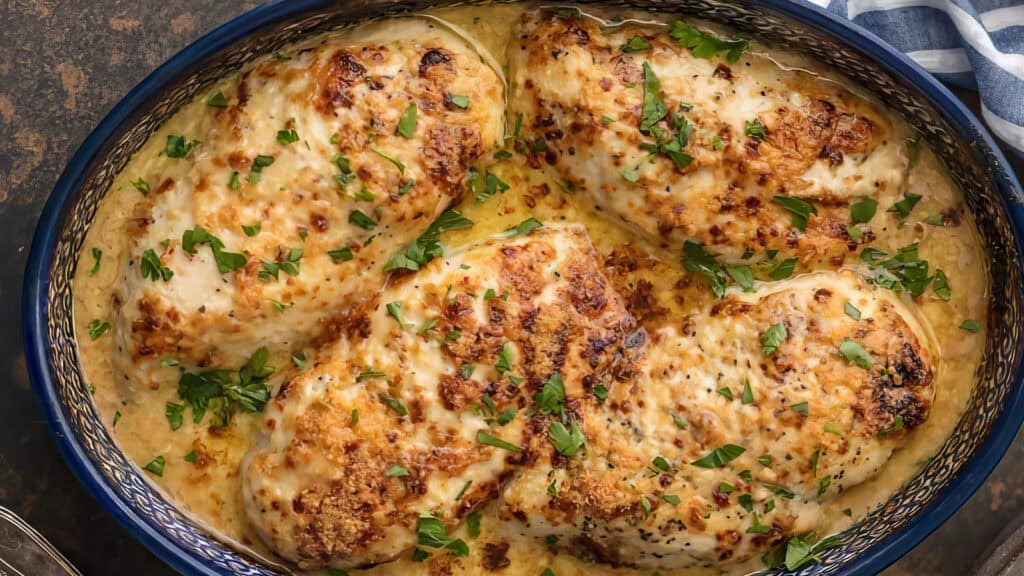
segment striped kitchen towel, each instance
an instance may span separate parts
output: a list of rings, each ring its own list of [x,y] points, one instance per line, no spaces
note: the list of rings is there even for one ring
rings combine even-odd
[[[983,117],[992,132],[1024,157],[1024,0],[808,0],[848,19],[874,33],[900,50],[942,81],[960,87],[977,89],[980,94]]]

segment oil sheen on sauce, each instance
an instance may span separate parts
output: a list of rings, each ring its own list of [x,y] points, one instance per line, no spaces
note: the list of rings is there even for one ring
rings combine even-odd
[[[274,562],[246,522],[240,499],[239,463],[248,449],[260,415],[239,413],[230,427],[215,432],[186,418],[180,429],[171,431],[165,415],[166,402],[178,402],[175,369],[168,367],[163,381],[145,385],[119,378],[111,360],[116,354],[114,338],[89,339],[88,326],[92,319],[111,318],[116,304],[111,296],[127,257],[125,231],[140,192],[130,183],[140,174],[172,174],[176,168],[160,153],[168,134],[199,133],[207,110],[200,96],[159,129],[117,178],[97,214],[87,238],[75,281],[75,322],[85,375],[96,391],[94,401],[121,448],[140,468],[161,454],[166,460],[162,477],[150,477],[179,507],[226,539]],[[965,409],[981,358],[989,293],[985,254],[963,198],[937,159],[924,149],[910,171],[908,192],[924,197],[904,224],[878,230],[873,246],[889,252],[915,241],[920,242],[920,256],[947,273],[953,288],[949,302],[928,295],[906,302],[931,335],[938,362],[935,399],[928,420],[914,431],[877,476],[834,499],[825,509],[825,532],[838,532],[880,505],[914,475],[940,447]],[[449,248],[464,245],[510,228],[531,215],[543,221],[576,221],[586,226],[598,252],[605,255],[624,243],[642,244],[633,234],[587,205],[577,196],[560,193],[557,185],[546,176],[513,160],[488,167],[512,188],[480,205],[466,198],[457,207],[476,224],[472,229],[448,234],[443,240]],[[471,541],[462,527],[453,536],[472,542],[500,538],[510,541],[508,573],[536,575],[549,566],[558,576],[642,573],[584,561],[549,551],[544,545],[502,533],[500,521],[484,510],[481,534]],[[519,17],[520,5],[481,8],[461,7],[433,11],[428,14],[456,25],[502,64],[510,33],[509,23]],[[768,50],[755,42],[750,51],[757,55],[752,73],[769,73],[778,66],[794,66],[845,82],[794,55]],[[434,573],[429,563],[413,563],[404,555],[396,561],[352,573],[383,575]],[[934,226],[923,219],[953,207],[963,216],[956,226]],[[487,574],[476,546],[458,569],[463,574]],[[191,451],[210,457],[211,464],[198,467],[184,460]],[[685,287],[685,299],[700,301],[708,296],[704,288]],[[93,276],[90,250],[95,247],[103,251],[102,267]],[[670,263],[679,257],[664,247],[643,246]],[[978,320],[983,329],[974,335],[959,328],[964,319]],[[760,569],[759,561],[729,568],[736,575]],[[291,361],[283,351],[275,351],[271,364],[282,367]],[[689,575],[723,573],[713,567],[678,572]],[[899,119],[893,121],[910,138],[913,134]],[[225,78],[218,86],[231,86],[238,76]]]

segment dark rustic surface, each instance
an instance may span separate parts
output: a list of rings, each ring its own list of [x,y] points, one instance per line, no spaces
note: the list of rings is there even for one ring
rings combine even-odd
[[[110,1],[0,0],[0,163],[0,254],[7,255],[0,269],[0,296],[6,304],[0,310],[0,374],[7,374],[7,391],[0,406],[4,434],[0,435],[0,503],[16,511],[48,537],[86,575],[174,574],[108,517],[74,479],[56,452],[29,387],[20,334],[21,281],[31,237],[40,209],[68,158],[105,113],[133,86],[167,58],[205,32],[258,4],[256,0],[124,0]],[[1024,442],[1017,441],[986,485],[943,527],[885,573],[889,576],[920,575],[964,575],[997,534],[1024,508]],[[1018,173],[1024,174],[1024,163],[1015,162]],[[967,101],[978,109],[970,94]]]

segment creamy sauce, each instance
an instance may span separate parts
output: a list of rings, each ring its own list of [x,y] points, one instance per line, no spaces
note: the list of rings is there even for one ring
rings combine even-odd
[[[205,423],[196,426],[187,414],[179,430],[171,431],[164,411],[167,402],[180,402],[177,393],[178,370],[171,366],[157,368],[147,382],[130,381],[113,363],[119,342],[109,334],[91,341],[88,326],[95,319],[114,319],[117,307],[115,297],[128,257],[129,241],[125,231],[140,195],[131,182],[143,174],[172,174],[181,167],[161,154],[168,134],[200,134],[210,119],[203,95],[175,115],[142,148],[116,180],[98,212],[86,240],[75,283],[75,319],[84,369],[89,383],[96,388],[94,401],[123,451],[141,467],[160,455],[166,460],[162,477],[149,477],[183,509],[227,539],[272,560],[246,521],[240,497],[239,466],[259,420],[259,414],[236,414],[232,427],[212,433]],[[839,532],[885,502],[936,453],[963,413],[972,390],[981,357],[989,294],[986,256],[962,197],[934,156],[924,149],[910,172],[907,191],[924,197],[903,225],[878,229],[872,246],[890,252],[912,242],[920,242],[920,256],[948,274],[953,294],[948,303],[928,293],[907,303],[933,337],[932,345],[938,362],[935,399],[928,420],[914,431],[877,476],[831,500],[825,508],[824,533]],[[593,209],[581,196],[564,194],[551,178],[512,159],[487,167],[512,187],[481,205],[466,197],[457,208],[477,224],[472,229],[446,234],[442,241],[449,247],[464,245],[512,227],[530,215],[544,221],[578,222],[586,226],[599,253],[605,256],[625,243],[640,245],[670,263],[678,262],[678,247],[647,246],[629,230]],[[489,573],[481,566],[480,543],[501,539],[511,542],[508,573],[536,575],[548,566],[559,576],[591,574],[632,574],[641,572],[613,568],[550,552],[542,545],[504,533],[499,521],[486,508],[480,536],[471,539],[462,527],[454,534],[471,542],[471,556],[456,561],[438,554],[426,563],[412,563],[406,555],[393,562],[353,573],[383,575],[442,573],[443,563],[456,562],[455,571],[466,574]],[[469,34],[502,63],[519,5],[481,8],[452,8],[431,12]],[[937,227],[923,222],[924,217],[955,207],[964,216],[958,226]],[[795,56],[772,51],[772,58],[782,64],[804,68],[829,78],[829,73]],[[199,468],[184,459],[193,450],[210,455],[216,463]],[[290,350],[271,348],[273,366],[290,367]],[[708,297],[703,287],[689,286],[680,300],[700,301]],[[975,335],[958,328],[965,319],[978,320],[983,329]],[[90,275],[93,247],[103,251],[99,273]],[[760,569],[759,561],[730,568],[732,574]],[[714,568],[678,572],[689,575],[721,573]],[[287,370],[279,369],[271,382],[278,387]],[[238,78],[227,78],[220,84],[227,93]],[[907,135],[911,131],[894,118],[893,122]],[[767,52],[766,48],[754,44],[752,52]],[[686,274],[676,265],[678,279]],[[675,278],[666,280],[667,287],[675,284]]]

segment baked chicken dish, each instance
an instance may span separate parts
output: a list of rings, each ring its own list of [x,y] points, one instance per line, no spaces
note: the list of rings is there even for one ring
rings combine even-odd
[[[316,36],[261,58],[211,86],[171,117],[132,158],[100,207],[79,262],[74,294],[82,360],[96,403],[121,447],[178,506],[221,538],[282,573],[357,574],[668,575],[743,574],[765,568],[798,569],[843,543],[841,532],[884,504],[937,450],[965,408],[982,353],[987,295],[986,258],[963,196],[912,128],[849,80],[804,58],[696,19],[668,15],[514,4],[431,10]]]

